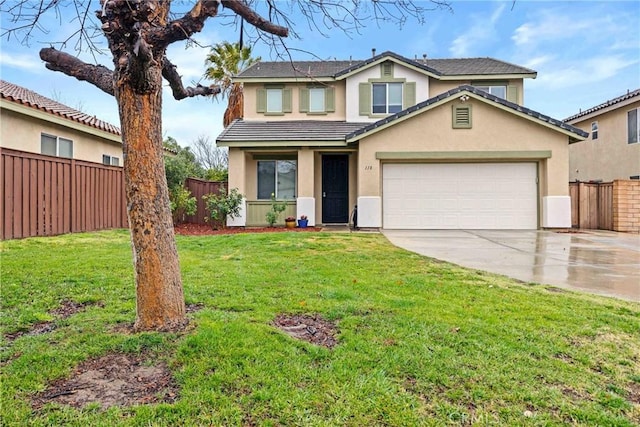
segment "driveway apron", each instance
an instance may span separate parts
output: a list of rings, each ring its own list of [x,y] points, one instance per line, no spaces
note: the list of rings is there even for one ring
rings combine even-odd
[[[602,231],[561,232],[529,230],[506,231],[502,230],[382,230],[384,234],[392,244],[416,253],[471,268],[500,274],[526,282],[534,282],[640,302],[640,235]]]

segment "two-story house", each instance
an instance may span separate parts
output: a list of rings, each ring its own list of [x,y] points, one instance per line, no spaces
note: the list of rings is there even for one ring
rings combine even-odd
[[[120,128],[55,101],[23,87],[0,80],[0,147],[28,152],[76,159],[122,167],[122,146]]]
[[[608,182],[617,179],[640,179],[640,89],[636,89],[565,119],[566,122],[585,131],[590,132],[589,139],[569,145],[570,163],[570,181],[598,181]]]
[[[347,223],[351,210],[357,205],[359,227],[410,229],[533,229],[541,227],[571,227],[568,188],[568,146],[570,142],[583,140],[587,135],[584,131],[524,107],[524,79],[537,77],[533,70],[489,58],[453,59],[409,59],[391,52],[385,52],[365,60],[331,61],[258,62],[237,76],[234,81],[244,83],[244,119],[234,122],[217,137],[218,145],[229,147],[229,187],[239,189],[246,197],[245,210],[228,225],[263,225],[271,194],[282,200],[291,200],[297,216],[308,215],[310,225]]]

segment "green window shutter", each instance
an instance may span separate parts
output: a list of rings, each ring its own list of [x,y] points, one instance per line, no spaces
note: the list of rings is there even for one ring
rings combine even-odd
[[[359,83],[359,114],[367,116],[371,114],[371,83]]]
[[[327,87],[325,90],[325,108],[326,112],[335,112],[335,91],[333,87]]]
[[[416,82],[405,83],[403,90],[404,90],[403,95],[403,109],[408,108],[416,104]]]
[[[514,103],[518,104],[518,90],[517,86],[508,86],[507,89],[507,100]]]
[[[471,105],[452,105],[452,127],[455,129],[470,129],[472,126]]]
[[[300,88],[299,91],[299,112],[304,113],[308,112],[309,110],[309,89],[307,88]]]
[[[261,88],[256,90],[256,99],[257,113],[265,113],[266,111],[266,89]]]
[[[288,113],[292,112],[292,92],[290,88],[286,88],[282,90],[283,98],[282,103],[282,107],[283,113]]]

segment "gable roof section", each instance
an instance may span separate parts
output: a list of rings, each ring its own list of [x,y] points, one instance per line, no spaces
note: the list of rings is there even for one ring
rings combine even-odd
[[[0,79],[0,98],[31,108],[45,112],[55,116],[61,117],[114,135],[121,136],[120,128],[87,114],[45,97],[33,91],[6,81]]]
[[[578,128],[559,120],[550,117],[543,114],[495,96],[469,85],[462,85],[406,109],[395,114],[365,126],[345,136],[348,143],[352,142],[379,131],[451,100],[451,98],[466,95],[472,96],[473,98],[501,108],[506,111],[561,132],[569,136],[572,141],[579,141],[585,139],[588,135],[588,133]]]
[[[640,88],[633,91],[629,91],[624,95],[615,98],[593,107],[580,112],[565,119],[566,122],[574,121],[579,118],[584,117],[608,108],[610,107],[617,106],[624,103],[637,97],[640,101]]]
[[[236,76],[236,80],[255,79],[298,79],[302,78],[321,79],[341,79],[387,60],[391,60],[432,76],[437,79],[460,78],[464,76],[480,76],[487,77],[516,75],[522,77],[535,77],[537,73],[533,70],[491,58],[465,58],[414,60],[404,57],[393,52],[388,51],[364,60],[294,61],[260,62],[254,64]]]
[[[317,142],[326,145],[345,145],[345,136],[364,126],[366,124],[340,121],[247,121],[237,119],[221,133],[215,141],[224,146],[270,146],[276,142],[282,145],[297,145]]]

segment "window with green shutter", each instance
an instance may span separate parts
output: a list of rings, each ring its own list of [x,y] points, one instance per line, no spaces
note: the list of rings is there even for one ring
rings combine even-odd
[[[310,87],[300,88],[299,93],[299,110],[301,113],[316,114],[324,114],[335,111],[335,92],[333,87],[323,86],[308,86]]]
[[[286,88],[282,85],[270,85],[257,89],[256,96],[256,109],[258,113],[271,114],[279,115],[280,114],[292,112],[291,88]]]

